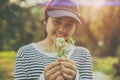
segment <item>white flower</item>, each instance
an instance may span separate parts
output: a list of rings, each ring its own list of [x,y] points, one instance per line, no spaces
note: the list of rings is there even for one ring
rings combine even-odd
[[[62,43],[57,43],[56,41],[56,46],[58,47],[62,47]]]
[[[57,39],[56,37],[56,45],[57,47],[61,47],[64,46],[64,40],[65,42],[64,38],[62,38],[58,37]]]
[[[57,39],[56,37],[56,41],[64,41],[64,38],[62,38],[58,37]]]

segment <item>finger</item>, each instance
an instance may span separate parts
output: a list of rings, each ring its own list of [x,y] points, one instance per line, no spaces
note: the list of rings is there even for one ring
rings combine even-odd
[[[66,58],[62,58],[61,62],[62,61],[67,61],[73,64],[74,65],[76,65],[76,63],[72,60]]]
[[[60,73],[62,72],[58,71],[54,74],[51,74],[50,78],[48,79],[53,80],[57,79],[58,76],[62,74]]]
[[[63,80],[63,76],[61,75],[59,76],[58,76],[56,80]]]
[[[64,78],[68,80],[73,80],[74,76],[69,75],[65,73],[63,73]]]
[[[60,61],[63,59],[61,57],[57,57],[57,60]]]
[[[46,77],[49,77],[52,73],[52,75],[56,73],[56,71],[60,71],[61,67],[62,66],[57,66],[53,68],[52,69],[47,71],[46,73]]]
[[[70,59],[66,60],[74,65],[77,65],[75,64],[77,63],[72,60],[68,60]]]
[[[77,71],[74,71],[68,68],[64,67],[62,70],[64,71],[62,72],[72,76],[75,76],[76,72]]]
[[[57,60],[60,61],[66,61],[72,63],[73,65],[77,65],[75,64],[77,63],[72,60],[66,58],[62,58],[58,57]]]
[[[61,63],[57,62],[59,61],[54,61],[56,62],[53,62],[47,66],[45,67],[44,72],[45,72],[51,69],[52,68],[53,68]]]
[[[75,71],[77,70],[77,69],[76,65],[74,65],[69,62],[65,61],[61,61],[60,64],[65,66],[66,67],[71,69]]]

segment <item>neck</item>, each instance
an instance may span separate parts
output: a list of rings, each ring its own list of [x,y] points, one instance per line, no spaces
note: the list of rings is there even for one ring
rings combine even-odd
[[[37,46],[42,49],[48,52],[53,53],[57,51],[54,49],[53,50],[53,46],[54,42],[46,38],[45,40],[44,38],[44,40],[37,43]]]
[[[56,52],[56,48],[54,46],[54,41],[48,38],[44,39],[44,40],[39,42],[37,45],[42,49],[48,52],[54,52],[52,53]],[[68,44],[66,43],[65,42],[65,46],[68,47]]]
[[[48,38],[46,38],[46,39],[42,41],[47,44],[44,44],[49,47],[52,47],[54,45],[54,41]]]

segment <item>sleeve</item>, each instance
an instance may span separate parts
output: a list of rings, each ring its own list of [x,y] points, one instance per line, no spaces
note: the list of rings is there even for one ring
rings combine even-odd
[[[83,48],[82,53],[82,55],[79,65],[81,65],[79,68],[79,76],[80,74],[79,80],[93,80],[92,69],[92,61],[91,56],[89,52],[86,48]]]
[[[40,73],[40,78],[39,76],[38,80],[45,80],[44,73],[44,71],[41,75]]]
[[[77,70],[76,76],[74,80],[79,80],[79,74]]]
[[[27,70],[25,62],[23,55],[24,55],[24,49],[22,48],[20,48],[17,53],[16,58],[15,66],[14,71],[14,80],[28,80],[29,79],[27,75]]]

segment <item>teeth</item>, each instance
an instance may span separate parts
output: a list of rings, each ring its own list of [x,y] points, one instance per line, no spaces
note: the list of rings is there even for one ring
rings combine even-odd
[[[62,37],[65,35],[57,34],[56,33],[57,36]]]

